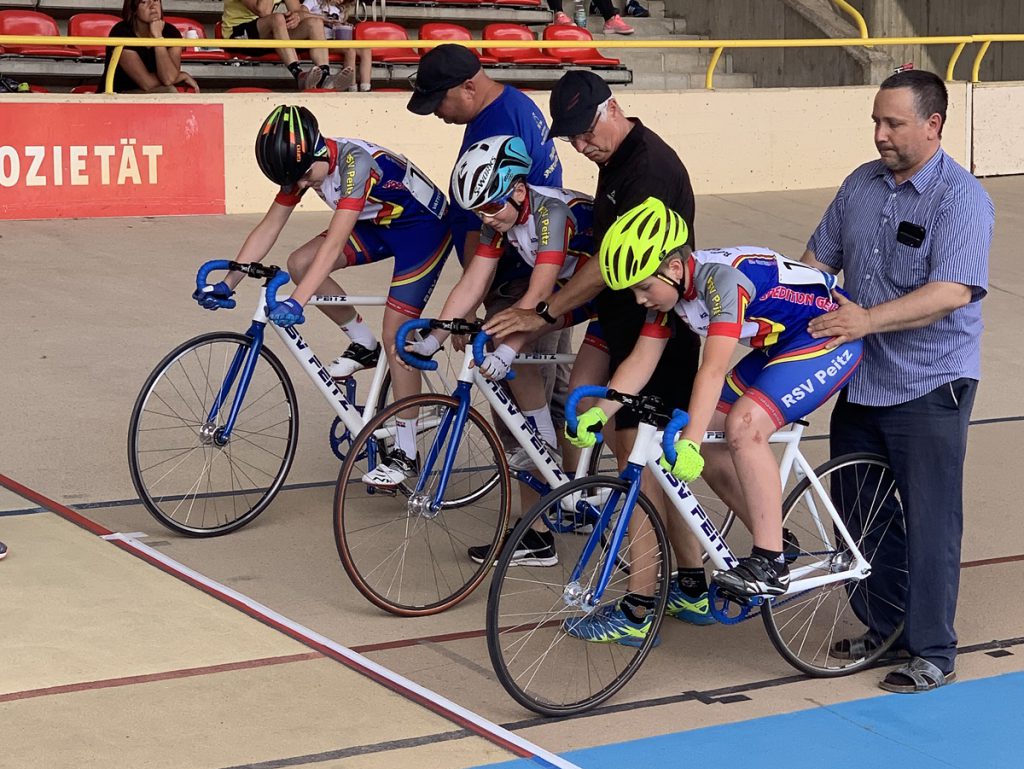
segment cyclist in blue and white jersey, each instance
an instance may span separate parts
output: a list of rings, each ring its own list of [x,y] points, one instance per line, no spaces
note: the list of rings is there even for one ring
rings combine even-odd
[[[273,247],[296,205],[310,188],[334,211],[328,229],[296,250],[287,258],[288,270],[297,284],[291,296],[280,303],[269,316],[270,321],[282,327],[304,322],[303,307],[313,294],[344,295],[344,289],[329,276],[334,270],[394,258],[395,264],[383,320],[384,338],[394,339],[399,327],[406,319],[419,317],[435,285],[451,245],[447,202],[444,193],[403,156],[362,139],[322,137],[315,116],[305,107],[280,106],[263,122],[254,147],[260,169],[281,188],[266,215],[248,236],[236,259],[240,263],[261,261]],[[324,306],[319,308],[352,339],[347,351],[327,368],[332,377],[344,377],[377,364],[381,346],[373,332],[352,307]],[[415,422],[399,420],[396,451],[374,471],[382,482],[387,482],[393,464],[400,465],[399,474],[413,467],[416,454]],[[395,399],[419,393],[420,375],[394,363],[392,345],[387,346]],[[234,273],[207,292],[194,295],[201,305],[213,309],[230,296],[243,275]]]
[[[472,144],[456,163],[451,182],[454,202],[481,218],[480,241],[463,274],[446,301],[440,315],[445,318],[473,316],[490,289],[504,262],[515,259],[528,271],[529,280],[520,296],[512,297],[515,306],[532,310],[591,258],[595,250],[592,229],[593,200],[589,196],[567,189],[531,185],[526,182],[532,163],[524,142],[518,137],[500,134]],[[537,365],[515,367],[516,377],[508,383],[518,404],[554,457],[558,457],[557,436]],[[571,384],[591,383],[607,379],[608,355],[597,322],[591,322],[573,368]],[[517,352],[533,349],[536,336],[513,335],[487,356],[480,369],[487,378],[504,379]],[[437,330],[407,349],[425,355],[433,355],[448,333]],[[535,566],[555,564],[551,535],[544,530],[545,540],[531,557]],[[510,467],[527,471],[533,465],[521,447],[510,456]],[[548,318],[551,332],[587,318],[584,312],[578,317]],[[477,561],[486,555],[486,546]],[[477,548],[470,548],[471,558]]]
[[[862,344],[859,340],[830,348],[831,339],[814,339],[808,331],[808,321],[836,308],[831,292],[838,291],[834,277],[765,248],[743,247],[694,251],[687,245],[687,226],[681,217],[653,197],[618,218],[604,238],[599,256],[603,279],[613,289],[631,288],[639,304],[649,309],[648,320],[633,351],[608,384],[620,392],[637,393],[653,372],[678,317],[706,340],[689,407],[690,420],[676,446],[678,457],[671,470],[676,477],[690,483],[705,471],[701,445],[706,430],[726,432],[727,444],[706,446],[708,466],[704,477],[723,501],[739,514],[753,534],[753,552],[730,570],[716,572],[713,579],[723,591],[738,598],[781,595],[788,588],[789,572],[783,551],[781,483],[775,458],[766,438],[775,430],[814,411],[845,385],[861,360]],[[581,416],[578,434],[569,438],[580,444],[594,442],[593,429],[600,429],[618,405],[603,400]],[[740,341],[754,349],[730,369],[730,359]],[[587,638],[589,629],[579,622],[569,633]]]

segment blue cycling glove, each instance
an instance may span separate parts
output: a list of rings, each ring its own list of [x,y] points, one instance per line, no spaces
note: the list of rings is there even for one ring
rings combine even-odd
[[[211,286],[206,286],[201,290],[197,289],[191,297],[203,308],[214,311],[220,308],[231,309],[236,306],[235,300],[231,299],[235,292],[223,281]]]
[[[271,322],[280,327],[288,327],[304,323],[303,308],[297,301],[290,297],[277,304],[273,310],[268,313],[268,317]]]

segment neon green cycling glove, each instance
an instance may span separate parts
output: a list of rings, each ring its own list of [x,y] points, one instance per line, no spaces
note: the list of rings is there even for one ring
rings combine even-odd
[[[564,432],[566,438],[574,447],[583,448],[595,446],[597,439],[596,433],[603,429],[609,418],[601,408],[596,406],[589,409],[579,416],[576,435],[570,433],[567,422]]]
[[[677,454],[674,465],[670,465],[664,456],[658,461],[662,467],[671,472],[674,477],[686,483],[690,483],[699,477],[704,467],[704,459],[700,452],[700,446],[691,440],[685,439],[676,442],[675,447]]]

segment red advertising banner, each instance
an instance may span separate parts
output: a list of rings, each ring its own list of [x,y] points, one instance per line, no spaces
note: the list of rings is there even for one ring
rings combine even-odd
[[[65,217],[98,217],[164,215],[223,214],[225,210],[223,106],[219,104],[133,104],[19,103],[7,100],[1,105],[3,128],[0,132],[0,219],[43,219]]]

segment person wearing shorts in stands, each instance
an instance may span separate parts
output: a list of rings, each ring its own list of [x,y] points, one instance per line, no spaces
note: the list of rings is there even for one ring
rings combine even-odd
[[[673,465],[662,463],[679,480],[690,483],[703,474],[715,493],[740,516],[753,535],[753,552],[731,569],[715,572],[713,580],[723,594],[745,603],[754,596],[781,596],[789,586],[789,571],[784,551],[782,520],[782,490],[777,461],[767,439],[777,429],[816,410],[846,384],[861,361],[863,342],[857,340],[834,346],[831,339],[815,339],[808,330],[808,322],[835,309],[836,277],[765,248],[749,246],[695,251],[687,244],[688,228],[683,218],[653,197],[618,217],[602,241],[599,258],[603,281],[614,290],[631,290],[637,303],[647,310],[647,319],[632,353],[613,375],[608,387],[624,393],[638,393],[654,372],[678,319],[706,339],[688,410],[690,419],[676,445],[677,457]],[[603,399],[580,416],[577,434],[568,437],[579,445],[589,445],[620,404]],[[567,623],[566,632],[583,640],[601,641],[610,621],[622,612],[610,604],[594,614]],[[726,443],[701,446],[706,430],[725,432]],[[734,367],[729,365],[739,341],[752,348]],[[650,614],[645,625],[636,626],[633,636],[642,640],[650,626]],[[653,575],[645,586],[629,585],[653,597]]]
[[[451,246],[446,195],[406,158],[362,139],[322,137],[316,118],[304,107],[280,106],[262,124],[254,148],[261,171],[281,189],[263,220],[250,233],[235,260],[241,263],[260,262],[270,251],[302,196],[311,188],[334,212],[327,230],[298,248],[288,258],[288,271],[297,284],[296,289],[269,314],[269,320],[282,328],[304,322],[303,307],[314,294],[345,295],[344,289],[329,276],[334,270],[394,258],[394,271],[384,313],[383,330],[386,339],[394,339],[402,322],[419,317],[429,298]],[[332,376],[341,378],[377,364],[382,345],[354,308],[321,306],[321,310],[353,341],[345,353],[327,368]],[[410,420],[398,419],[395,450],[366,479],[378,485],[396,484],[414,471],[416,456],[415,413]],[[421,375],[395,363],[393,343],[387,346],[395,400],[419,393]],[[226,305],[243,274],[234,272],[224,281],[192,296],[208,310]]]
[[[224,0],[221,31],[224,38],[254,40],[325,40],[324,19],[311,13],[299,0],[284,0],[285,12],[273,12],[276,0]],[[313,48],[309,50],[313,65],[306,73],[301,68],[295,48],[278,48],[277,52],[286,67],[294,78],[298,89],[302,90],[333,86],[328,80],[330,73],[327,48]],[[269,53],[271,49],[231,49],[253,57]]]

